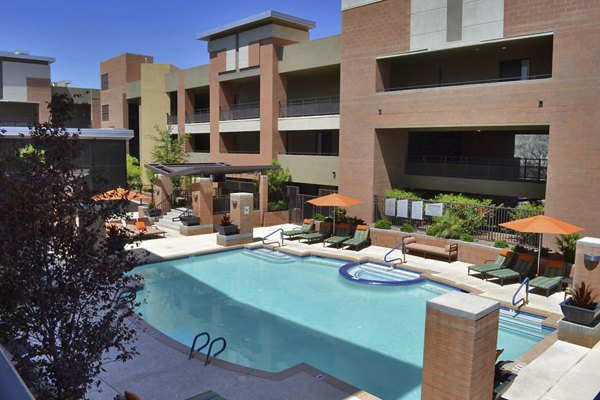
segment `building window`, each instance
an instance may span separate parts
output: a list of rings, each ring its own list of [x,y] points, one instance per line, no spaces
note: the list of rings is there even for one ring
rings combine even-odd
[[[109,105],[102,105],[102,121],[108,121],[109,119]]]
[[[108,88],[108,74],[102,74],[101,77],[101,90],[107,90]]]

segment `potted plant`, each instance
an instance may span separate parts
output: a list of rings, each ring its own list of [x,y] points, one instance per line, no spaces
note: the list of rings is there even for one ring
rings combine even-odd
[[[517,375],[503,368],[504,366],[513,362],[514,361],[498,361],[499,357],[505,349],[500,349],[496,351],[496,361],[494,375],[494,382],[493,399],[499,399],[508,389],[512,384]]]
[[[580,285],[576,285],[571,291],[571,296],[564,301],[560,303],[561,309],[566,321],[587,326],[594,326],[600,315],[600,305],[596,302],[593,301],[592,288],[583,281]]]
[[[216,225],[217,232],[222,235],[231,235],[236,234],[238,233],[238,229],[237,225],[233,224],[228,214],[224,214],[224,215],[221,220],[221,224]]]
[[[180,217],[180,220],[183,225],[188,226],[198,225],[200,222],[200,217],[193,215],[185,215]]]

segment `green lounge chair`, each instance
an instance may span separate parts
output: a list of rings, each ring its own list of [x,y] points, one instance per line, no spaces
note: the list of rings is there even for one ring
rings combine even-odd
[[[339,248],[342,243],[347,240],[351,238],[350,233],[351,225],[347,223],[338,223],[338,229],[335,235],[328,238],[323,241],[323,247],[326,244],[334,244],[336,248]]]
[[[323,240],[331,236],[333,229],[333,224],[330,222],[322,222],[319,228],[319,232],[316,232],[300,235],[300,241],[305,240],[309,244],[313,242],[318,242]]]
[[[535,258],[531,255],[527,254],[520,254],[515,264],[512,268],[505,268],[487,272],[486,275],[486,279],[493,278],[499,279],[502,286],[505,280],[518,278],[520,282],[524,277],[528,275]]]
[[[188,399],[186,400],[226,400],[226,399],[217,393],[211,390],[195,396]]]
[[[283,235],[287,237],[288,239],[292,239],[304,234],[310,233],[313,231],[314,227],[313,220],[311,219],[304,219],[302,227],[298,228],[294,228],[293,230],[285,231],[284,230]]]
[[[344,246],[355,247],[358,251],[360,246],[363,246],[367,244],[369,233],[369,227],[366,225],[358,225],[353,238],[346,240],[341,244]]]
[[[487,260],[484,264],[476,265],[472,265],[468,266],[468,274],[469,276],[471,271],[481,274],[481,279],[485,278],[486,273],[508,267],[513,257],[513,252],[506,249],[500,251],[496,260]]]
[[[555,260],[550,260],[547,264],[543,276],[539,276],[535,278],[529,282],[530,287],[535,288],[542,289],[546,291],[546,297],[548,297],[550,290],[554,289],[559,287],[562,281],[563,276],[565,267],[565,263],[563,261]]]

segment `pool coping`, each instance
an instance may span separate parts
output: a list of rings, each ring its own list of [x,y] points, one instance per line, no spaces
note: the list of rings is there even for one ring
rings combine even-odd
[[[483,295],[484,292],[465,284],[437,276],[430,270],[402,263],[402,269],[420,273],[423,279],[449,286],[470,294],[498,301],[502,307],[544,318],[542,325],[555,330],[519,357],[508,364],[506,369],[510,369],[517,374],[521,369],[540,355],[558,340],[557,334],[558,322],[563,316],[527,306],[515,307],[511,303]],[[303,362],[276,373],[243,366],[217,358],[210,361],[212,365],[242,374],[272,380],[281,381],[299,373],[304,372],[348,394],[362,400],[376,400],[380,398],[369,393],[310,365]],[[363,255],[339,254],[334,255],[314,248],[304,250],[289,248],[284,246],[264,245],[259,241],[254,243],[207,249],[164,257],[152,254],[151,260],[145,262],[150,264],[202,255],[245,249],[256,249],[265,248],[301,257],[313,256],[337,259],[354,263],[372,262],[395,267],[397,264],[385,262],[381,258]],[[189,357],[190,348],[158,330],[139,316],[134,315],[135,321],[144,332],[148,333],[161,343]],[[193,358],[204,362],[206,358],[204,354],[194,351]]]

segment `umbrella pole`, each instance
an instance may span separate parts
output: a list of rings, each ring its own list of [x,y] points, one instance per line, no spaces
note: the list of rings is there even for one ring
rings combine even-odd
[[[335,234],[335,223],[336,211],[337,207],[334,207],[333,225],[333,228],[332,233]]]
[[[540,267],[541,249],[542,238],[543,234],[541,233],[540,232],[539,238],[538,251],[537,270],[537,275],[535,276],[540,276]]]

